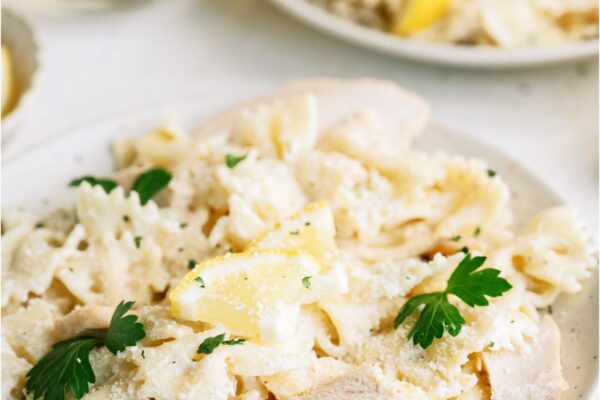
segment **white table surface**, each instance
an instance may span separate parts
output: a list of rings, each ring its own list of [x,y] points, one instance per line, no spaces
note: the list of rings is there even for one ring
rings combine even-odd
[[[485,71],[459,70],[396,59],[354,46],[316,32],[281,13],[263,0],[148,0],[131,7],[108,9],[98,12],[40,12],[26,8],[22,10],[35,28],[41,49],[41,69],[26,119],[15,136],[2,147],[3,163],[38,143],[80,125],[142,107],[155,107],[192,100],[200,93],[212,92],[224,104],[271,89],[291,79],[312,76],[358,77],[366,76],[389,79],[423,95],[431,104],[433,119],[487,142],[518,160],[580,210],[596,237],[598,229],[598,60],[592,60],[575,64],[516,71]],[[5,0],[7,4],[23,7],[22,2]]]

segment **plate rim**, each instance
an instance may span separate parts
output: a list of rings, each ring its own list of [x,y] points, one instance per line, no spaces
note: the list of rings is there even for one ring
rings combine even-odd
[[[366,48],[397,57],[437,64],[468,68],[499,69],[521,68],[572,62],[592,57],[599,53],[599,39],[590,39],[563,44],[513,49],[506,49],[491,47],[459,46],[447,43],[430,41],[419,39],[407,39],[369,28],[336,16],[325,10],[304,0],[268,0],[272,4],[290,16],[319,31]]]

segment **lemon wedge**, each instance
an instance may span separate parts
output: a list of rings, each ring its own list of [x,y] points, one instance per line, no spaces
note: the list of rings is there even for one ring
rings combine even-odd
[[[329,206],[326,202],[319,202],[308,206],[293,216],[281,222],[274,228],[263,236],[248,245],[247,250],[276,249],[288,249],[306,252],[314,257],[321,263],[323,272],[329,270],[338,256],[338,249],[335,240],[336,231],[333,216]]]
[[[176,318],[224,325],[234,334],[267,342],[275,341],[280,342],[291,335],[294,329],[300,305],[315,301],[318,294],[311,288],[310,279],[319,274],[321,267],[314,257],[300,252],[276,250],[256,250],[214,258],[198,265],[184,277],[169,295],[171,314]]]
[[[391,29],[393,33],[401,35],[409,35],[432,24],[444,16],[447,12],[452,4],[452,0],[409,0],[403,6],[394,21]]]
[[[1,108],[1,112],[3,116],[9,112],[11,107],[14,88],[12,65],[12,61],[9,49],[5,46],[2,46],[2,87]]]
[[[296,214],[281,222],[274,228],[263,236],[249,245],[247,251],[271,249],[281,249],[298,251],[307,253],[314,257],[320,264],[320,274],[311,278],[311,288],[315,296],[327,296],[344,294],[348,292],[348,278],[338,259],[339,251],[335,240],[336,232],[333,214],[327,202],[320,202],[309,205]]]

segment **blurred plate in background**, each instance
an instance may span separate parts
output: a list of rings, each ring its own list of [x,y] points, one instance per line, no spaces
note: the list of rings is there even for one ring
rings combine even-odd
[[[584,40],[566,44],[512,49],[477,46],[465,46],[398,37],[384,32],[362,26],[334,15],[304,0],[269,0],[274,4],[289,14],[311,26],[317,29],[342,39],[376,50],[399,57],[440,64],[476,68],[508,68],[543,65],[577,60],[594,56],[598,54],[598,40]]]

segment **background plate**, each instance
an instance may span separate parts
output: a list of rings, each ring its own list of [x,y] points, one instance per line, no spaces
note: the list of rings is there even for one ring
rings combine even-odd
[[[407,39],[362,26],[334,15],[319,7],[309,3],[305,0],[269,0],[274,4],[289,14],[311,26],[317,29],[351,42],[392,55],[440,64],[466,67],[487,68],[504,68],[543,65],[576,60],[598,55],[598,40],[589,40],[560,45],[514,49],[505,49],[492,47],[472,46],[464,46],[414,39]]]
[[[148,133],[165,120],[166,110],[154,109],[140,111],[78,128],[59,138],[42,144],[26,153],[11,160],[2,169],[2,208],[21,207],[29,211],[45,213],[59,207],[71,207],[75,201],[74,191],[66,186],[71,179],[87,174],[108,175],[115,169],[110,150],[111,140],[117,137],[142,135]],[[598,353],[598,273],[597,268],[585,285],[583,292],[576,296],[561,296],[554,305],[554,315],[562,334],[562,358],[564,375],[572,388],[562,396],[562,400],[597,399]],[[513,194],[512,203],[516,221],[524,222],[541,208],[564,203],[544,183],[534,177],[512,160],[489,147],[470,138],[436,124],[430,124],[422,136],[417,139],[415,146],[429,151],[439,150],[484,158],[492,168],[498,172],[509,185]],[[175,116],[182,127],[191,131],[215,110],[214,106],[204,100],[168,108],[171,116]]]

